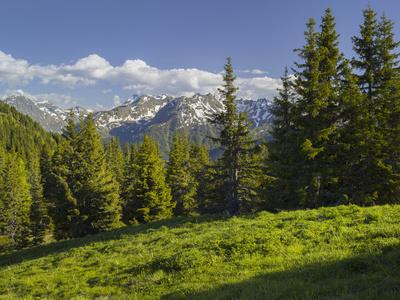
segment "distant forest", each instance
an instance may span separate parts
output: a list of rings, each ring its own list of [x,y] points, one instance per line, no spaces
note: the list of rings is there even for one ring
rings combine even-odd
[[[220,132],[212,141],[220,146],[220,158],[210,159],[207,146],[190,142],[186,132],[175,132],[167,162],[162,158],[157,142],[146,135],[142,143],[122,147],[117,139],[102,143],[91,115],[76,124],[72,112],[69,121],[62,134],[50,134],[33,121],[6,104],[0,102],[0,248],[16,248],[87,235],[131,224],[142,223],[179,216],[219,213],[233,215],[264,210],[275,211],[352,204],[364,206],[400,202],[400,89],[399,44],[393,35],[394,23],[384,15],[380,16],[370,8],[363,10],[364,18],[357,35],[352,38],[355,58],[346,58],[340,50],[334,17],[330,9],[325,10],[318,27],[314,18],[307,21],[304,37],[304,45],[296,51],[299,57],[291,69],[286,68],[282,78],[282,85],[273,101],[273,122],[269,141],[260,144],[252,134],[246,114],[238,112],[235,102],[237,89],[231,58],[225,63],[224,84],[219,91],[226,109],[208,119]]]

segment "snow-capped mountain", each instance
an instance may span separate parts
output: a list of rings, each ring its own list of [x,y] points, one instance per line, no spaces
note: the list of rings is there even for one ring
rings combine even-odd
[[[47,130],[53,132],[59,132],[63,129],[66,124],[67,119],[71,110],[73,111],[75,116],[83,115],[85,118],[90,110],[80,107],[74,107],[70,109],[66,110],[58,107],[46,100],[42,101],[38,99],[19,94],[14,94],[16,95],[11,95],[4,99],[3,101],[8,104],[15,107],[18,111],[29,116],[43,126]]]
[[[163,151],[168,150],[171,137],[176,130],[187,130],[191,139],[200,142],[211,142],[205,137],[216,134],[216,129],[208,122],[208,118],[213,114],[222,110],[223,106],[221,99],[217,96],[212,94],[196,94],[192,96],[171,97],[167,95],[155,96],[145,95],[139,96],[135,95],[129,98],[122,104],[109,110],[93,112],[93,117],[96,124],[104,138],[115,136],[119,137],[121,143],[139,142],[145,133],[157,139]],[[15,107],[21,112],[30,116],[49,131],[60,132],[65,125],[71,110],[62,109],[46,101],[30,98],[24,95],[7,96],[3,101]],[[271,121],[270,108],[271,104],[267,99],[249,100],[239,99],[237,103],[238,110],[247,114],[257,135],[264,134]],[[81,115],[86,116],[90,111],[76,106],[73,110],[75,116]]]

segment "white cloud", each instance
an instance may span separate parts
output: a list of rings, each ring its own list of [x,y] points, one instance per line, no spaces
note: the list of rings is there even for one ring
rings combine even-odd
[[[249,99],[254,99],[266,97],[271,97],[276,94],[276,89],[280,87],[281,81],[278,79],[267,77],[255,77],[251,78],[238,78],[237,83],[239,87],[239,91],[238,96]]]
[[[115,107],[121,105],[122,101],[121,103],[121,99],[118,95],[114,95],[113,100],[113,101]]]
[[[96,54],[92,54],[86,57],[82,58],[71,64],[51,65],[44,65],[30,64],[27,60],[13,58],[12,56],[0,51],[0,82],[10,87],[20,87],[38,78],[42,84],[55,84],[69,87],[90,86],[100,82],[114,89],[103,89],[101,93],[106,94],[115,89],[125,89],[137,94],[169,94],[174,96],[201,93],[215,92],[222,83],[222,76],[218,73],[214,73],[193,68],[160,69],[149,65],[141,59],[127,60],[120,66],[112,66],[107,60]],[[243,78],[238,76],[237,83],[240,89],[239,96],[248,98],[263,97],[273,95],[281,80],[259,75],[267,73],[258,69],[241,71],[258,77]]]
[[[269,74],[267,73],[269,72],[258,69],[252,69],[250,70],[241,70],[237,71],[240,73],[244,73],[256,75]]]

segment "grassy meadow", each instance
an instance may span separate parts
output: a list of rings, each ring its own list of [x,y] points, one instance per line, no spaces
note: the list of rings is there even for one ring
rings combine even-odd
[[[285,212],[274,214],[264,212],[254,215],[229,218],[214,216],[179,218],[142,225],[128,227],[93,236],[0,254],[0,299],[208,299],[400,299],[400,205],[365,207],[349,206]]]

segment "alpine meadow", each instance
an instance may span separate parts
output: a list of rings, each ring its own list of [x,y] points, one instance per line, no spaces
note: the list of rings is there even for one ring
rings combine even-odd
[[[326,1],[329,8],[319,10],[320,17],[306,20],[301,44],[283,28],[255,29],[256,19],[267,8],[277,13],[266,22],[273,27],[283,26],[283,16],[294,16],[285,26],[299,27],[300,14],[316,11],[311,3],[284,1],[280,4],[253,0],[246,3],[189,3],[178,0],[143,3],[88,1],[55,4],[45,0],[35,4],[20,0],[1,4],[6,11],[19,8],[26,21],[19,25],[4,15],[4,21],[18,28],[4,30],[6,50],[29,56],[26,47],[32,43],[30,61],[0,51],[0,142],[0,299],[400,299],[400,48],[398,24],[386,14],[400,9],[395,2],[366,3],[358,0],[351,4]],[[271,34],[271,42],[286,39],[281,45],[273,45],[267,55],[276,56],[280,75],[273,79],[274,57],[270,61],[271,71],[245,67],[259,60],[257,47],[269,49],[255,33]],[[122,51],[129,51],[140,57],[158,62],[163,68],[151,66],[141,59],[128,60],[117,66]],[[112,63],[95,53],[70,63],[71,56],[94,49],[110,56]],[[120,38],[126,30],[122,24],[129,26],[136,41],[122,44]],[[283,48],[294,41],[293,61],[287,62]],[[186,65],[196,63],[211,71],[175,66],[175,59]],[[244,29],[235,24],[240,13],[251,23]],[[18,43],[25,37],[24,29],[33,36],[24,47]],[[54,42],[47,51],[35,38]],[[131,95],[125,103],[120,100],[125,92]],[[192,16],[195,10],[210,19]],[[214,65],[215,58],[222,56],[227,59]],[[180,10],[184,23],[176,16]]]

